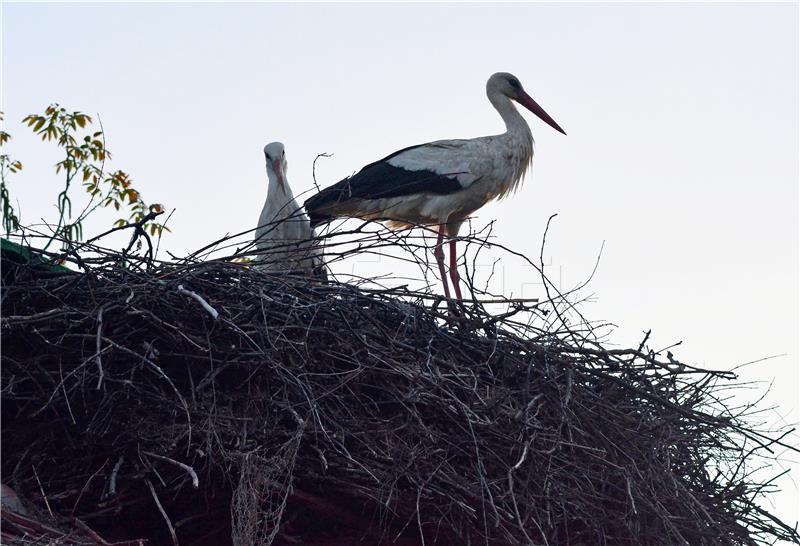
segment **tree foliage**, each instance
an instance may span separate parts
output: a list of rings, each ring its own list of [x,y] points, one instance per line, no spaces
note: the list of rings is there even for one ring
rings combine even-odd
[[[63,158],[55,164],[55,173],[63,177],[63,186],[56,199],[58,217],[52,229],[52,237],[45,248],[58,238],[66,244],[83,240],[83,223],[96,209],[112,207],[125,215],[114,222],[115,227],[141,221],[150,212],[160,212],[165,208],[159,203],[148,204],[134,185],[132,177],[126,171],[106,169],[112,157],[111,152],[106,145],[105,134],[101,127],[94,131],[92,117],[80,111],[71,111],[55,103],[47,107],[42,114],[30,114],[21,121],[43,140],[54,143],[63,153]],[[4,154],[0,158],[1,163],[3,227],[7,233],[20,229],[19,213],[10,202],[7,180],[9,174],[17,173],[23,165]],[[152,220],[142,226],[153,235],[161,236],[164,230],[170,231],[162,223]],[[72,207],[77,200],[74,188],[80,184],[89,198],[80,202],[81,208]],[[5,144],[11,137],[3,131],[0,135],[0,143]]]
[[[5,152],[0,155],[0,209],[2,209],[2,221],[3,227],[6,232],[10,232],[19,228],[20,222],[15,209],[11,203],[8,188],[7,180],[9,175],[19,172],[23,167],[22,163],[13,159]],[[4,147],[12,137],[6,132],[0,129],[0,147]],[[4,121],[4,117],[2,112],[0,112],[0,122]]]

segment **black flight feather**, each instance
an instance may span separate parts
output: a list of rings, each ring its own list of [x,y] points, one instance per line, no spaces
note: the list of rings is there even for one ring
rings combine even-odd
[[[330,205],[344,202],[350,199],[372,199],[396,197],[424,192],[442,195],[461,191],[463,187],[454,176],[462,173],[450,173],[442,174],[427,170],[409,170],[389,164],[388,160],[406,151],[423,146],[441,146],[437,144],[423,144],[399,150],[380,160],[365,166],[357,173],[321,191],[304,202],[304,206],[309,215],[312,228],[319,223],[331,220],[331,216],[316,211]]]

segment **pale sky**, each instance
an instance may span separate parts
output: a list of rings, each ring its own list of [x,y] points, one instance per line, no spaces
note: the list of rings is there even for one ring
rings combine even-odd
[[[536,164],[515,197],[486,206],[477,213],[478,226],[494,219],[499,242],[536,257],[548,216],[559,213],[548,237],[549,274],[568,288],[589,275],[602,242],[606,246],[583,313],[619,325],[611,340],[623,346],[637,343],[642,331],[653,329],[653,348],[684,340],[675,353],[680,360],[723,369],[772,355],[784,355],[742,369],[742,380],[775,381],[765,403],[778,406],[765,418],[771,423],[798,422],[798,118],[798,3],[766,3],[294,4],[44,4],[2,3],[2,106],[13,141],[8,151],[26,166],[10,187],[28,223],[55,216],[41,196],[56,196],[59,180],[51,173],[58,156],[21,126],[20,119],[56,100],[71,109],[100,114],[117,167],[130,172],[146,199],[177,208],[162,246],[179,256],[225,234],[254,228],[267,190],[262,146],[275,139],[285,143],[290,166],[289,180],[296,194],[312,189],[311,162],[320,151],[336,155],[317,164],[317,179],[324,187],[401,147],[442,138],[464,138],[502,132],[502,121],[485,98],[484,81],[495,71],[510,71],[569,134],[563,137],[526,112],[536,143]],[[492,288],[510,296],[543,297],[532,271],[505,257]],[[800,510],[796,474],[779,482],[786,491],[773,499],[777,515],[795,521]],[[353,259],[350,269],[380,273],[390,265]],[[87,234],[108,224],[87,224]]]

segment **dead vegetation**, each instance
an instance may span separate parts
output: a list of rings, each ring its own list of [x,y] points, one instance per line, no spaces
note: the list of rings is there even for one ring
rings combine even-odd
[[[733,407],[723,394],[736,380],[729,372],[703,370],[677,361],[670,352],[650,350],[646,339],[634,349],[607,348],[585,321],[565,319],[568,308],[552,297],[548,302],[508,302],[502,314],[473,301],[455,320],[429,292],[398,288],[367,290],[354,284],[272,275],[230,260],[155,261],[152,256],[113,252],[91,245],[61,255],[81,272],[59,272],[4,260],[2,308],[2,480],[29,501],[31,515],[2,518],[4,544],[99,544],[146,539],[148,544],[345,544],[749,545],[798,540],[798,533],[763,510],[758,502],[770,486],[752,478],[753,466],[782,442],[783,432],[761,432],[750,421],[751,406]],[[356,248],[379,250],[391,235],[361,235]],[[62,538],[26,529],[25,521],[44,522]]]

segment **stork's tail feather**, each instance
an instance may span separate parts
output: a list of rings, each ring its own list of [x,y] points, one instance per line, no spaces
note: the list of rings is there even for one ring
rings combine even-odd
[[[341,193],[337,187],[336,191],[330,191],[335,188],[331,187],[324,190],[312,196],[304,202],[304,207],[308,214],[311,228],[313,228],[318,225],[328,222],[334,219],[332,215],[323,211],[328,207],[338,202]]]
[[[317,226],[331,221],[335,218],[330,215],[311,212],[308,213],[309,218],[310,226],[313,230]]]

